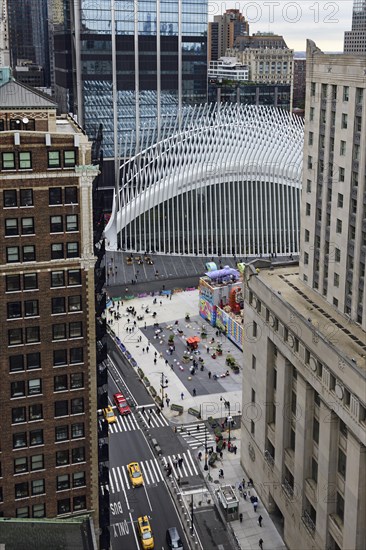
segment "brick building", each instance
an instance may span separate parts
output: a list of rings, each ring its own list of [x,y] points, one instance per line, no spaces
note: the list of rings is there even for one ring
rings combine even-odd
[[[98,517],[98,459],[96,405],[94,266],[92,222],[92,183],[98,171],[91,163],[91,144],[82,129],[68,116],[56,117],[56,103],[48,97],[13,80],[0,86],[0,238],[1,242],[0,255],[1,272],[0,281],[1,348],[0,363],[0,515],[11,517],[55,517],[92,511],[97,525]]]

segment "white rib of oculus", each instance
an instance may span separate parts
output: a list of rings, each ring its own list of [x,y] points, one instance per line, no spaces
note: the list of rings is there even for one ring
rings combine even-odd
[[[176,118],[170,127],[166,125],[168,135],[121,165],[121,188],[115,200],[112,217],[106,229],[106,237],[109,248],[138,252],[151,252],[168,254],[242,256],[299,253],[300,200],[304,130],[302,118],[272,107],[226,104],[220,107],[216,105],[205,105],[194,109],[180,121]]]

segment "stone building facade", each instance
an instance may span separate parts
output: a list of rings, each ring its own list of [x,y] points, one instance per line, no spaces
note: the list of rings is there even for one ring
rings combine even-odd
[[[0,431],[0,515],[12,517],[53,517],[92,512],[98,523],[98,466],[95,343],[94,264],[92,222],[92,183],[98,172],[97,168],[91,165],[91,144],[82,129],[68,116],[56,117],[56,104],[49,98],[13,80],[0,87],[0,238],[1,242],[0,313],[2,320],[0,331],[2,346],[0,361]]]

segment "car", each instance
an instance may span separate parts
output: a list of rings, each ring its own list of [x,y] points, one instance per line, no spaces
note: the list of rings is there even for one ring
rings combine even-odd
[[[154,540],[148,517],[146,515],[138,518],[138,531],[141,541],[142,546],[144,550],[150,550],[154,549]]]
[[[134,462],[129,464],[128,463],[127,467],[130,479],[133,487],[141,486],[144,482],[140,467],[138,463]]]
[[[127,402],[125,397],[122,395],[123,394],[119,392],[114,394],[113,399],[120,414],[123,415],[131,414],[131,410],[130,407]]]
[[[115,423],[117,420],[112,407],[113,406],[109,405],[107,407],[103,409],[103,415],[108,424]]]
[[[175,527],[170,527],[166,532],[166,539],[168,546],[169,549],[174,550],[183,550],[183,544],[181,539],[177,528]]]

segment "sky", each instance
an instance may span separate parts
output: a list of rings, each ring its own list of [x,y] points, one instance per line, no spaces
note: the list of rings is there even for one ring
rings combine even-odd
[[[295,1],[283,0],[266,0],[246,1],[220,0],[208,0],[209,20],[213,20],[214,15],[219,15],[227,9],[239,9],[249,22],[250,28],[250,34],[260,31],[265,32],[270,32],[283,35],[288,47],[292,48],[296,51],[306,51],[306,38],[311,38],[322,51],[343,52],[344,30],[351,30],[353,0],[326,1],[320,0],[299,0]]]

